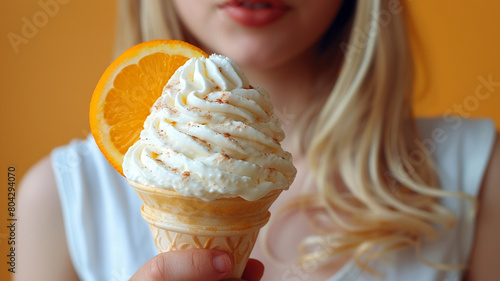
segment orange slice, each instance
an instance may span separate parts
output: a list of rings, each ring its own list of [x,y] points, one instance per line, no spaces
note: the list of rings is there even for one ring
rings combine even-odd
[[[163,88],[174,72],[190,58],[208,57],[208,55],[200,49],[185,42],[174,40],[154,40],[139,44],[127,50],[114,61],[106,70],[99,81],[93,94],[90,106],[90,123],[91,131],[99,148],[115,169],[123,175],[122,166],[123,158],[129,147],[135,143],[139,138],[144,122],[156,100],[161,96]]]

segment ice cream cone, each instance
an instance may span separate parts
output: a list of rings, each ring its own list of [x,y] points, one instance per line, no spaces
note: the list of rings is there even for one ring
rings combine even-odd
[[[129,183],[136,191],[144,204],[141,209],[143,218],[148,222],[158,251],[163,252],[186,249],[199,248],[223,250],[230,254],[234,265],[233,271],[227,278],[240,278],[253,248],[260,229],[268,222],[270,215],[268,209],[282,191],[281,189],[272,191],[262,198],[255,201],[248,201],[239,197],[233,198],[223,198],[212,201],[207,201],[193,197],[185,197],[174,190],[151,186],[129,181]]]

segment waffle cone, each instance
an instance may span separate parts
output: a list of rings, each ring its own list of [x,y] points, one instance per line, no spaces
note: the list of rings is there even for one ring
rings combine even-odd
[[[283,190],[272,191],[262,198],[255,201],[247,201],[240,197],[232,198],[223,198],[211,201],[205,201],[199,198],[183,196],[172,189],[168,189],[151,186],[129,181],[130,185],[136,190],[143,203],[141,210],[143,218],[148,222],[157,248],[159,252],[164,252],[196,248],[223,250],[230,254],[233,261],[233,271],[227,278],[240,278],[253,248],[260,229],[268,222],[270,215],[268,209]]]

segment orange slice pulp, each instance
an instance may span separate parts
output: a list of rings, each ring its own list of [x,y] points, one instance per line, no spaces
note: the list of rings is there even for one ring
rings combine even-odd
[[[163,88],[176,70],[191,58],[209,57],[200,49],[185,42],[174,40],[154,40],[139,44],[127,50],[114,61],[106,70],[100,79],[93,94],[90,106],[90,123],[91,131],[98,146],[104,155],[114,168],[123,175],[122,166],[123,158],[129,147],[133,145],[139,138],[144,123],[155,101],[161,96]]]

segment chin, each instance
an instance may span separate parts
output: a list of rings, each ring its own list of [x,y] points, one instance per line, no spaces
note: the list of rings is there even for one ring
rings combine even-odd
[[[289,48],[280,47],[277,41],[274,41],[275,44],[270,44],[271,41],[260,42],[259,40],[255,40],[247,42],[234,43],[221,46],[218,51],[219,53],[231,58],[244,70],[249,68],[254,69],[267,69],[275,67],[287,60],[287,58],[292,54],[288,54]],[[228,49],[227,46],[231,46]]]
[[[239,54],[229,55],[228,57],[232,58],[237,64],[237,65],[243,69],[264,69],[272,67],[274,64],[272,60],[265,57],[260,54],[252,54],[246,53],[244,54]]]

